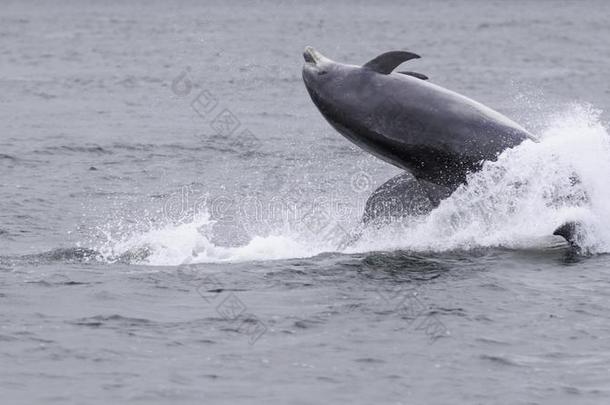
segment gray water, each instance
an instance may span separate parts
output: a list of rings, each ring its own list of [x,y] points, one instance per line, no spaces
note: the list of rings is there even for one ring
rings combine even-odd
[[[546,221],[534,232],[526,226],[539,218],[525,211],[496,226],[504,206],[498,201],[475,219],[445,207],[470,234],[438,226],[415,241],[393,229],[382,229],[356,247],[343,243],[358,223],[362,205],[372,190],[399,171],[356,148],[332,130],[312,104],[301,81],[302,49],[309,44],[336,60],[360,65],[385,50],[407,49],[423,55],[408,68],[428,75],[432,81],[494,107],[537,133],[544,133],[555,115],[585,122],[558,131],[568,138],[576,128],[606,135],[610,95],[608,84],[610,3],[600,1],[341,2],[104,2],[4,2],[0,10],[0,330],[0,397],[2,403],[181,403],[604,404],[610,400],[610,277],[608,240],[600,226],[586,256],[575,256],[559,244],[549,249],[529,241],[550,233]],[[588,189],[599,213],[610,207],[605,190],[604,152],[591,147],[586,156],[574,150],[574,162],[590,163],[600,174]],[[552,155],[535,155],[519,171],[536,161],[541,178],[551,178]],[[334,212],[312,222],[304,218],[320,203]],[[578,108],[599,110],[590,118],[581,118]],[[279,197],[280,217],[268,212]],[[288,200],[298,211],[281,209]],[[260,204],[262,215],[245,202]],[[518,223],[521,234],[505,224]]]

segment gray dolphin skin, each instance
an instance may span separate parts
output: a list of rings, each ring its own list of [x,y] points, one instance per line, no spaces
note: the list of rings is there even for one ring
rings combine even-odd
[[[367,201],[363,219],[365,223],[381,216],[387,218],[429,212],[465,181],[468,173],[479,170],[483,161],[495,160],[501,152],[533,137],[527,130],[494,110],[466,97],[429,82],[427,76],[414,72],[393,72],[401,63],[420,57],[414,53],[402,51],[387,52],[360,66],[337,63],[327,58],[309,46],[304,51],[303,81],[311,98],[324,117],[338,132],[366,151],[406,171],[380,186]]]

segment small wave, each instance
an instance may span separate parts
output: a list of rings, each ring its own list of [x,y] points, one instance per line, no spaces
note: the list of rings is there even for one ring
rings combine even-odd
[[[70,322],[73,325],[95,328],[107,327],[120,329],[138,327],[145,327],[153,325],[153,321],[142,318],[125,317],[117,314],[111,315],[99,315],[83,318]]]
[[[216,151],[223,153],[229,153],[249,158],[256,157],[260,158],[273,154],[263,150],[261,147],[261,142],[257,136],[245,130],[244,133],[239,133],[229,137],[216,134],[203,134],[199,136],[203,148]]]
[[[506,356],[489,355],[483,354],[485,355],[479,355],[482,360],[488,361],[496,365],[503,366],[518,367],[523,366],[523,365],[516,361]]]
[[[1,154],[0,152],[0,160],[8,160],[14,162],[15,162],[19,159],[11,155],[5,154]]]
[[[20,259],[31,263],[65,262],[82,262],[95,261],[101,258],[100,254],[95,250],[87,248],[77,247],[72,248],[60,248],[37,254],[21,256]]]
[[[29,162],[24,160],[24,159],[12,155],[1,153],[0,154],[0,167],[3,166],[7,168],[14,168]]]
[[[34,151],[34,153],[41,154],[52,155],[60,153],[87,153],[100,155],[105,154],[112,154],[112,152],[98,145],[89,145],[85,146],[77,145],[61,145],[59,146],[50,146],[43,149]]]

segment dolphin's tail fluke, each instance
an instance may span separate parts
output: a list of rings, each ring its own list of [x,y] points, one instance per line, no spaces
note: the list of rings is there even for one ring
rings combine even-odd
[[[565,239],[574,250],[578,254],[582,253],[582,244],[585,234],[583,224],[577,221],[570,221],[563,224],[554,230],[553,235],[561,236]]]

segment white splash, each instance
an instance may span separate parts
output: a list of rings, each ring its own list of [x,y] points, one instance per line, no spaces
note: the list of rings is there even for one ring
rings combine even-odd
[[[483,247],[528,248],[537,246],[541,238],[550,237],[554,229],[567,221],[581,221],[586,229],[585,249],[592,253],[610,252],[610,138],[599,118],[599,112],[590,108],[575,106],[568,111],[549,120],[550,123],[540,136],[539,142],[528,141],[500,155],[497,161],[486,163],[480,171],[469,176],[467,184],[461,187],[428,216],[394,223],[379,229],[367,229],[358,240],[342,251],[350,253],[380,250],[442,251]],[[111,260],[139,251],[146,250],[139,263],[153,265],[175,265],[186,262],[232,262],[310,257],[325,251],[337,251],[337,239],[322,234],[314,236],[302,226],[277,225],[277,229],[269,231],[268,227],[244,245],[235,247],[220,246],[213,243],[214,223],[204,208],[188,223],[173,224],[128,236],[119,241],[108,241],[101,250],[103,255]]]
[[[320,252],[312,252],[311,247],[299,243],[293,238],[281,235],[257,236],[253,237],[247,245],[235,247],[221,246],[212,243],[212,236],[214,221],[211,220],[207,211],[202,211],[196,215],[191,222],[178,224],[168,224],[159,228],[153,228],[148,231],[131,235],[121,240],[107,240],[100,252],[108,261],[115,261],[125,259],[142,264],[153,265],[178,265],[184,263],[211,263],[285,259],[290,258],[309,257]],[[137,260],[140,255],[142,260]]]
[[[487,162],[480,171],[469,176],[466,185],[462,186],[427,217],[407,223],[395,224],[386,229],[372,230],[349,251],[399,249],[436,251],[485,247],[523,248],[549,235],[559,226],[568,221],[580,221],[586,230],[585,249],[593,253],[607,252],[610,247],[610,229],[607,225],[610,218],[610,137],[599,120],[599,111],[576,106],[567,113],[554,118],[551,125],[541,134],[539,142],[527,141],[515,148],[506,151],[494,162]],[[392,238],[384,237],[384,232],[392,234]]]

